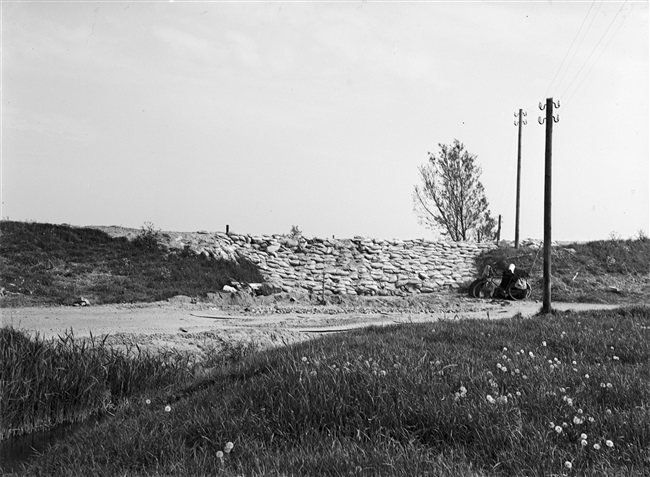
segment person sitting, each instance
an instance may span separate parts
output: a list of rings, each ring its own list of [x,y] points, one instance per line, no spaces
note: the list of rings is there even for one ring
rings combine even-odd
[[[510,264],[507,270],[504,271],[500,285],[500,287],[504,290],[506,290],[511,281],[513,280],[514,276],[515,266],[514,264]]]

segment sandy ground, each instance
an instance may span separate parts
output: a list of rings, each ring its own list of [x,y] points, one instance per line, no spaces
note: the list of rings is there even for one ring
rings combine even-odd
[[[195,352],[200,355],[207,350],[229,347],[237,343],[246,343],[262,348],[285,345],[310,339],[323,334],[370,326],[380,326],[408,322],[434,322],[440,319],[497,319],[511,317],[520,312],[524,316],[532,316],[540,311],[542,303],[529,301],[517,302],[499,300],[487,301],[470,299],[457,296],[444,296],[426,300],[427,306],[414,305],[414,300],[404,301],[384,299],[379,303],[360,299],[342,306],[313,306],[309,303],[291,303],[286,301],[271,307],[255,307],[255,302],[237,306],[219,306],[208,303],[193,303],[175,300],[150,304],[89,306],[85,307],[37,307],[0,309],[2,323],[49,339],[72,332],[76,338],[109,336],[108,342],[117,345],[137,344],[142,348],[151,350],[164,348]],[[553,303],[553,308],[559,310],[576,310],[613,308],[619,305],[572,303]]]

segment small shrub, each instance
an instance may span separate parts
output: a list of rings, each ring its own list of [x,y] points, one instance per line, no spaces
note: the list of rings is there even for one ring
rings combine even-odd
[[[160,248],[162,235],[160,230],[155,228],[153,223],[149,222],[145,222],[141,229],[141,231],[137,237],[132,241],[135,245],[141,248],[149,250],[155,250]]]
[[[298,226],[294,225],[292,225],[291,230],[289,234],[290,239],[298,240],[302,237],[303,233],[299,228]]]

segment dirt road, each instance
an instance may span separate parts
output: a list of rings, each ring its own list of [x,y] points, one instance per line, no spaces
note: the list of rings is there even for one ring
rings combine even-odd
[[[406,322],[432,322],[442,319],[497,319],[511,317],[518,313],[530,317],[540,311],[541,303],[526,301],[521,302],[472,300],[456,296],[440,296],[421,301],[393,299],[359,299],[336,306],[314,306],[310,303],[289,301],[276,302],[273,307],[255,307],[256,303],[232,304],[197,303],[175,300],[150,304],[108,305],[81,307],[40,307],[0,309],[2,323],[47,338],[52,338],[72,332],[75,337],[84,337],[109,335],[108,341],[113,344],[136,343],[146,349],[173,348],[201,353],[205,350],[228,346],[238,342],[252,343],[261,348],[288,344],[309,339],[327,332],[337,332],[374,325],[380,326]],[[560,310],[575,310],[613,308],[617,305],[565,303],[554,303],[553,308]]]

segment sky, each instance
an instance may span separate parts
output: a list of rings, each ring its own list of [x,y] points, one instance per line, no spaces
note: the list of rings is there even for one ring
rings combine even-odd
[[[1,214],[3,219],[81,225],[113,225],[140,228],[147,222],[164,231],[226,231],[256,235],[289,233],[294,225],[309,237],[438,239],[439,233],[422,226],[413,210],[412,188],[419,183],[418,169],[439,146],[458,140],[477,158],[492,216],[502,216],[502,239],[515,238],[517,131],[514,114],[521,108],[528,113],[522,131],[520,238],[543,238],[545,126],[538,123],[539,105],[551,97],[558,105],[552,139],[552,239],[565,241],[650,236],[649,97],[649,30],[647,1],[357,2],[209,2],[205,1],[15,2],[1,2]]]

